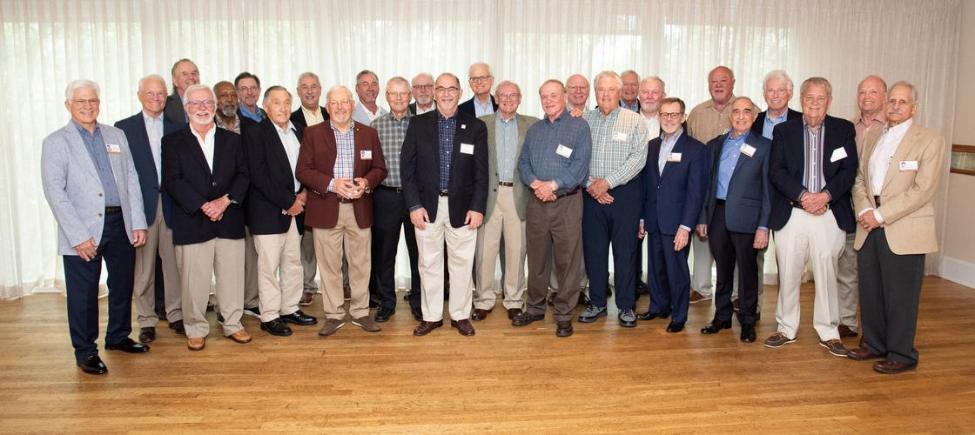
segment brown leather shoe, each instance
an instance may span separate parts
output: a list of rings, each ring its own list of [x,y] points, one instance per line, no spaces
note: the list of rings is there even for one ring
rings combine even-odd
[[[513,308],[511,309],[507,309],[507,315],[509,320],[513,320],[515,316],[516,316],[522,313],[522,309]]]
[[[850,328],[849,326],[845,325],[838,325],[838,331],[840,338],[850,338],[857,337],[858,333]]]
[[[475,309],[473,310],[471,318],[478,321],[486,319],[489,313],[493,312],[493,308],[488,310],[479,309]]]
[[[698,292],[694,290],[690,290],[689,303],[694,304],[699,302],[711,300],[711,297],[707,297]]]
[[[249,343],[252,339],[249,333],[245,330],[242,329],[228,336],[227,337],[235,342],[240,344],[244,344]]]
[[[464,319],[460,320],[451,320],[451,327],[456,328],[461,335],[466,336],[473,336],[475,333],[473,326],[468,319]]]
[[[873,369],[879,373],[888,374],[897,374],[916,369],[917,363],[911,364],[906,364],[888,359],[887,360],[881,361],[874,364]]]
[[[852,359],[858,361],[863,361],[867,360],[884,358],[884,355],[876,354],[869,350],[863,347],[859,347],[857,348],[849,349],[847,356]]]
[[[421,321],[419,325],[414,329],[413,334],[417,336],[423,336],[428,334],[435,329],[443,326],[443,321],[430,322],[426,321]]]
[[[187,346],[189,350],[194,351],[199,351],[205,348],[205,337],[200,337],[198,338],[188,338]]]
[[[312,293],[303,293],[299,303],[300,306],[310,306],[313,302],[314,294]]]
[[[557,326],[556,335],[559,337],[570,337],[573,333],[572,321],[557,321]]]

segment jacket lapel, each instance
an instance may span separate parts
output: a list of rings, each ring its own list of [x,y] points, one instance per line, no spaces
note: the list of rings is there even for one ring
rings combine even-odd
[[[670,153],[681,153],[681,161],[683,161],[684,156],[685,144],[687,136],[686,137],[687,132],[685,130],[678,139]],[[660,174],[660,178],[661,182],[666,175],[671,171],[674,166],[681,162],[666,162],[664,168],[663,173]],[[659,162],[659,151],[657,161]]]
[[[112,134],[107,129],[101,128],[103,126],[99,124],[106,147],[110,144],[118,145],[120,153],[114,153],[108,152],[109,161],[120,197],[122,194],[122,187],[128,184],[121,182],[123,181],[124,169],[122,163],[122,154],[120,140]]]
[[[95,164],[87,150],[84,140],[73,123],[69,121],[67,126],[64,128],[64,132],[69,138],[69,143],[77,144],[77,146],[71,146],[70,149],[73,156],[73,162],[78,162],[90,173],[89,178],[94,180],[98,180],[98,173]]]
[[[213,172],[208,164],[204,153],[197,137],[192,131],[192,126],[188,125],[186,130],[184,130],[184,135],[188,136],[187,140],[192,141],[190,142],[196,146],[190,146],[190,152],[207,173],[212,176]],[[217,163],[218,145],[217,132],[214,132],[214,163]],[[218,129],[215,125],[213,128]]]
[[[743,166],[752,159],[752,158],[743,153],[739,150],[738,160],[736,164],[729,182],[730,185],[730,180],[733,180],[741,168]],[[745,139],[744,144],[750,145],[756,149],[755,153],[757,153],[757,149],[754,144],[754,134],[750,132],[746,132],[747,135]]]
[[[493,169],[494,172],[498,172],[497,149],[496,135],[492,133],[496,128],[496,120],[495,116],[491,116],[485,123],[489,132],[487,140],[488,149],[489,169]]]
[[[890,161],[881,190],[885,189],[899,170],[899,162],[903,161],[907,155],[916,144],[919,132],[915,125],[912,124],[900,143]]]

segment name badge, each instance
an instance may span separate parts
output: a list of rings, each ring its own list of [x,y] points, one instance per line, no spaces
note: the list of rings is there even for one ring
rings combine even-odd
[[[919,161],[901,161],[899,164],[899,169],[902,171],[919,171]]]
[[[120,145],[116,144],[107,144],[106,147],[108,153],[115,154],[120,154],[121,150]]]
[[[474,145],[472,144],[468,144],[462,143],[460,148],[460,152],[464,154],[467,154],[472,155],[474,152]]]
[[[679,162],[681,161],[682,153],[670,153],[668,156],[667,162]]]
[[[834,150],[830,159],[830,162],[835,162],[844,158],[848,157],[847,153],[844,148],[841,147]]]
[[[460,128],[462,129],[466,129],[466,124],[461,124]]]
[[[370,150],[361,150],[360,153],[360,159],[363,160],[372,160],[372,151]]]
[[[625,142],[627,139],[627,134],[623,132],[614,132],[613,135],[613,141],[621,142]]]
[[[557,148],[556,153],[561,156],[567,158],[569,158],[573,150],[572,149],[561,144],[559,144]]]
[[[756,152],[756,148],[752,146],[744,143],[740,149],[741,153],[744,154],[749,157],[753,157],[754,153]]]

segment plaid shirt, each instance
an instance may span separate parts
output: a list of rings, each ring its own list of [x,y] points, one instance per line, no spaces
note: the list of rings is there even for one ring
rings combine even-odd
[[[344,135],[330,120],[330,127],[332,128],[336,141],[336,158],[333,169],[333,178],[330,182],[328,188],[328,192],[334,192],[334,186],[335,178],[353,178],[354,174],[354,125],[350,125],[348,132]]]
[[[440,177],[439,190],[444,191],[448,190],[450,169],[454,139],[456,132],[457,119],[456,113],[449,118],[445,118],[442,114],[438,112],[438,129],[440,161]]]
[[[401,150],[409,123],[413,115],[408,112],[402,119],[398,120],[394,119],[391,113],[387,114],[375,119],[370,126],[377,130],[385,161],[388,174],[381,184],[385,186],[397,188],[402,187],[401,174]]]
[[[584,113],[591,130],[592,140],[592,154],[589,175],[595,178],[605,178],[611,188],[626,184],[641,173],[646,162],[649,134],[647,127],[640,114],[618,107],[606,117],[597,108]],[[592,183],[587,180],[584,186],[588,186]]]

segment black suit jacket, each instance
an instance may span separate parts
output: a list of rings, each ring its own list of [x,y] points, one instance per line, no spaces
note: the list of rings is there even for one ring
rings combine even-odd
[[[448,191],[450,225],[455,228],[463,226],[468,211],[475,211],[484,214],[486,209],[488,182],[487,129],[484,122],[469,114],[458,111],[456,115],[457,121],[449,172]],[[435,220],[438,213],[440,164],[438,121],[441,115],[439,110],[415,116],[410,122],[401,152],[401,173],[405,199],[407,207],[419,205],[426,209],[431,222]],[[461,144],[473,145],[473,154],[461,153]]]
[[[290,227],[293,218],[286,214],[282,214],[282,210],[289,209],[295,202],[297,191],[302,190],[296,188],[292,174],[295,169],[288,159],[287,154],[274,125],[268,117],[254,127],[247,130],[242,135],[243,147],[245,151],[250,182],[245,205],[246,222],[251,234],[261,235],[286,233]],[[296,217],[299,234],[303,231],[303,213]],[[302,138],[302,129],[295,128],[295,133],[300,145]]]
[[[756,134],[759,136],[763,135],[764,124],[767,116],[767,110],[760,113],[757,117],[751,128],[751,132]],[[797,111],[787,108],[787,121],[792,120],[796,118],[800,118],[802,116],[802,112]]]
[[[182,101],[178,93],[175,92],[168,96],[164,108],[164,119],[169,122],[169,130],[165,129],[167,127],[164,123],[164,136],[177,131],[178,131],[188,124],[187,117]]]
[[[468,114],[472,116],[476,116],[475,101],[476,95],[470,99],[462,103],[458,107],[458,111]],[[495,112],[498,110],[498,105],[493,95],[490,95],[491,103]],[[415,115],[415,105],[413,111]]]
[[[240,131],[242,136],[245,131],[251,127],[255,126],[259,124],[258,122],[250,118],[245,116],[239,108],[237,113],[240,124]],[[261,119],[266,119],[265,117]]]
[[[298,108],[293,111],[291,115],[290,120],[297,130],[301,131],[308,126],[301,107],[300,105]],[[320,106],[321,113],[325,122],[329,121],[330,117],[325,107]]]
[[[153,225],[156,216],[160,189],[160,185],[156,170],[156,163],[151,148],[145,124],[143,112],[140,111],[134,115],[117,122],[114,125],[125,133],[132,155],[133,160],[139,179],[142,194],[147,225]],[[171,212],[171,199],[165,194],[163,200],[164,218],[168,226],[172,221]],[[175,130],[175,126],[163,115],[163,134],[168,130]]]
[[[181,130],[163,138],[162,158],[162,175],[164,187],[174,201],[172,229],[174,245],[184,245],[205,242],[214,238],[243,239],[245,221],[243,202],[248,189],[249,180],[245,155],[241,145],[240,136],[233,132],[215,127],[213,166],[211,170],[196,137],[188,125]],[[204,203],[229,194],[236,203],[228,206],[221,220],[212,222],[201,209]]]
[[[804,120],[800,117],[777,125],[774,130],[770,157],[769,172],[771,183],[774,189],[772,197],[772,212],[768,223],[772,230],[780,230],[785,226],[791,215],[793,204],[799,203],[799,197],[806,188],[802,185],[806,161],[804,153]],[[858,158],[855,141],[855,126],[847,120],[826,116],[823,122],[825,133],[823,144],[823,158],[824,190],[829,192],[832,199],[829,204],[839,228],[847,232],[854,232],[856,227],[852,208],[850,192],[855,180],[858,166]],[[846,157],[839,158],[835,151],[841,148],[845,149]]]

